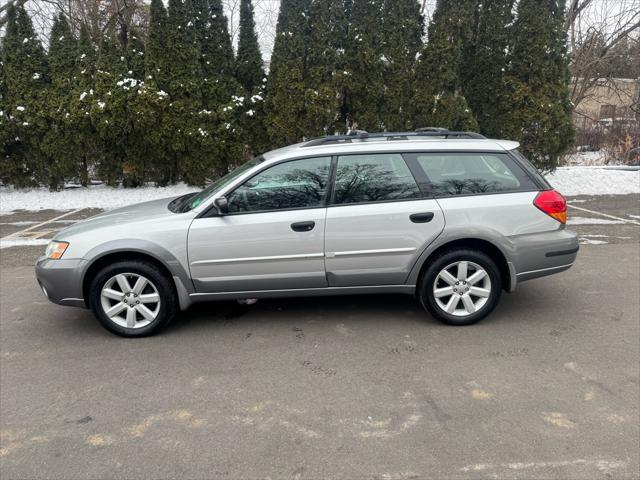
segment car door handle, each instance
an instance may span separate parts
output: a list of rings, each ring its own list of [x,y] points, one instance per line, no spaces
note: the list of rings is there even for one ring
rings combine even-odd
[[[297,232],[306,232],[311,231],[314,227],[316,222],[312,221],[304,221],[302,222],[298,222],[291,224],[291,229]]]
[[[434,217],[434,213],[432,212],[426,212],[422,213],[416,213],[409,216],[410,220],[414,223],[426,223],[431,221]]]

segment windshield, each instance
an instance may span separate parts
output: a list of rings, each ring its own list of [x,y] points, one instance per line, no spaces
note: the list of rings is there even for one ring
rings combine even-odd
[[[264,161],[264,157],[260,156],[248,161],[215,181],[208,186],[202,191],[185,195],[174,200],[169,206],[170,211],[182,213],[189,211],[199,206],[211,196],[215,192],[228,185],[245,172]]]

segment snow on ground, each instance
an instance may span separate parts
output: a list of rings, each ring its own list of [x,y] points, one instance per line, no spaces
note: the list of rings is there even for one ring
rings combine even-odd
[[[167,197],[177,196],[196,191],[198,187],[192,187],[182,184],[166,187],[147,187],[132,189],[117,188],[101,185],[84,188],[74,188],[52,193],[47,188],[27,189],[15,189],[7,187],[0,187],[0,213],[8,213],[19,209],[34,211],[46,209],[65,210],[71,210],[87,208],[98,208],[108,210],[125,206],[131,204]]]
[[[0,212],[5,214],[20,209],[34,211],[46,209],[65,210],[72,210],[86,208],[98,208],[108,210],[136,203],[160,198],[177,196],[198,190],[183,184],[178,185],[160,188],[148,186],[143,188],[131,189],[116,188],[98,185],[87,188],[71,188],[58,192],[51,192],[44,188],[19,190],[8,187],[0,187]],[[560,167],[553,174],[547,175],[548,181],[560,192],[566,196],[640,193],[640,171],[617,170],[594,167]]]
[[[545,176],[552,186],[565,196],[588,195],[629,194],[636,193],[640,193],[640,170],[619,170],[594,167],[559,167],[554,173]]]
[[[597,225],[625,224],[626,222],[619,220],[613,220],[598,218],[588,218],[577,216],[569,216],[567,220],[567,224],[572,225]]]
[[[10,248],[16,246],[33,246],[46,245],[49,243],[49,239],[25,239],[21,238],[11,239],[8,238],[4,239],[0,239],[0,249]]]

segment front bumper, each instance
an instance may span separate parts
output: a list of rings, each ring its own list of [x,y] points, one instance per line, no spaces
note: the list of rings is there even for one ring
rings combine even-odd
[[[60,305],[80,307],[86,308],[86,304],[83,297],[82,280],[82,273],[84,270],[86,260],[80,259],[66,259],[52,260],[42,256],[37,262],[35,267],[36,277],[39,285],[49,300]]]

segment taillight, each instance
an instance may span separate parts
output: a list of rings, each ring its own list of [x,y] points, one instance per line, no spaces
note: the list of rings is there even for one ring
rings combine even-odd
[[[567,219],[567,206],[565,198],[561,194],[554,190],[540,191],[533,202],[536,207],[545,213],[562,223],[565,224]]]

